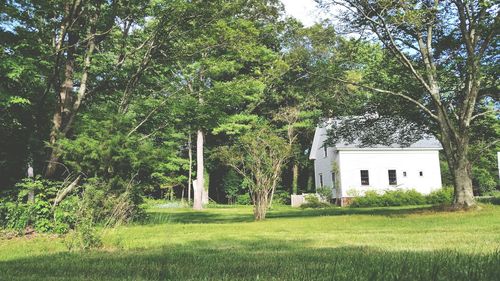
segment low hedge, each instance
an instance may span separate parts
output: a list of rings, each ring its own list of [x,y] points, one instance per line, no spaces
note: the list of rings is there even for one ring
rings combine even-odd
[[[380,194],[375,191],[367,191],[363,197],[355,197],[350,206],[353,207],[375,207],[396,206],[413,205],[436,204],[451,204],[453,199],[453,189],[447,187],[432,192],[428,195],[424,195],[413,189],[409,190],[404,190],[400,189],[387,191],[382,194]]]

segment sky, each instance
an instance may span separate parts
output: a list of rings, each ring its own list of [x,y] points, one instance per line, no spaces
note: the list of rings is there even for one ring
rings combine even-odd
[[[287,15],[294,17],[302,22],[306,26],[310,26],[314,24],[319,17],[317,5],[313,0],[280,0],[284,4]]]

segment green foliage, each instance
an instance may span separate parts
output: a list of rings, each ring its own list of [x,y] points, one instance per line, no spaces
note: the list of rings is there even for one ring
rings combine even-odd
[[[115,198],[128,190],[131,202],[138,207],[141,202],[140,195],[147,194],[164,193],[165,189],[169,195],[173,188],[184,184],[187,179],[186,175],[188,160],[180,155],[179,147],[184,139],[184,135],[176,132],[173,126],[166,128],[155,138],[144,138],[141,128],[139,133],[132,133],[130,128],[135,126],[136,119],[142,120],[134,114],[101,119],[95,117],[104,113],[97,110],[94,115],[83,115],[85,121],[77,126],[80,134],[72,139],[62,139],[57,148],[61,150],[63,160],[73,170],[83,172],[91,176],[87,181],[91,189],[98,192],[101,197]],[[134,104],[134,106],[141,107],[145,105]]]
[[[82,219],[77,225],[74,231],[71,231],[65,238],[65,244],[68,250],[72,251],[79,250],[90,250],[100,248],[103,246],[102,239],[97,230],[93,225],[91,219]]]
[[[255,125],[252,130],[239,137],[235,143],[231,146],[220,147],[217,152],[220,159],[227,165],[231,167],[241,175],[250,192],[254,206],[254,212],[256,220],[261,220],[265,218],[271,194],[275,191],[280,179],[281,171],[285,163],[289,156],[290,148],[282,137],[278,135],[274,129],[263,121]]]
[[[500,196],[495,196],[491,197],[483,198],[478,198],[478,201],[483,203],[496,205],[500,205]]]
[[[304,197],[306,202],[301,205],[300,204],[300,208],[304,209],[311,208],[315,208],[313,209],[320,208],[327,208],[331,206],[329,203],[322,201],[315,194],[311,194]]]
[[[428,204],[435,204],[433,205],[440,204],[451,204],[453,201],[453,196],[454,192],[453,187],[447,186],[440,189],[434,191],[427,195],[426,198]]]
[[[373,207],[396,206],[425,205],[423,204],[451,204],[453,199],[453,188],[445,187],[444,188],[434,191],[427,195],[423,195],[415,190],[414,189],[406,190],[400,189],[392,190],[388,190],[381,194],[380,194],[375,191],[367,191],[364,196],[356,197],[354,199],[350,206],[353,207]]]
[[[330,187],[321,187],[316,189],[316,193],[325,201],[327,202],[331,202],[333,198],[333,189]]]
[[[235,203],[236,199],[240,194],[244,193],[248,193],[244,188],[243,181],[242,177],[237,173],[233,170],[231,168],[225,175],[222,182],[222,187],[224,191],[229,204],[231,204]]]
[[[76,192],[69,195],[54,208],[53,203],[58,190],[62,186],[60,182],[54,182],[37,178],[37,180],[25,179],[16,185],[18,188],[17,195],[3,200],[0,204],[0,227],[17,231],[21,235],[30,225],[36,232],[50,232],[60,234],[66,233],[72,229],[78,228],[78,224],[84,219],[112,226],[134,220],[143,220],[146,212],[140,206],[142,199],[137,190],[131,187],[122,193],[110,190],[108,185],[91,179],[81,187],[84,193]],[[29,192],[34,192],[34,203],[27,202]]]
[[[375,191],[367,191],[364,196],[360,197],[356,197],[353,201],[351,205],[353,207],[364,207],[387,206],[395,206],[414,205],[425,204],[425,200],[424,196],[414,190],[389,190],[381,194],[380,194]]]
[[[273,205],[289,205],[291,200],[291,198],[289,192],[286,191],[278,188],[275,192],[273,198]]]
[[[93,222],[108,223],[112,225],[129,222],[134,220],[139,221],[144,219],[145,213],[144,208],[140,207],[143,200],[140,195],[140,191],[135,185],[129,185],[124,191],[116,191],[111,189],[107,183],[96,180],[93,180],[85,186],[81,202],[80,212],[84,212],[85,216],[90,218]]]
[[[235,200],[235,204],[240,205],[252,205],[252,201],[250,196],[249,193],[244,193],[246,194],[237,195]]]
[[[490,191],[492,191],[496,189],[498,185],[498,179],[495,174],[491,173],[489,167],[472,166],[473,185],[477,187],[479,195],[480,194],[484,194]]]
[[[0,226],[17,231],[18,233],[22,233],[28,226],[32,226],[37,232],[50,232],[54,230],[54,225],[51,201],[54,198],[61,183],[41,179],[38,177],[35,179],[25,178],[15,185],[17,194],[5,199],[0,205]],[[34,193],[34,202],[28,202],[28,193]]]
[[[32,214],[32,210],[25,204],[17,204],[13,202],[4,202],[0,207],[0,221],[2,228],[12,229],[20,233],[28,226],[31,220]]]

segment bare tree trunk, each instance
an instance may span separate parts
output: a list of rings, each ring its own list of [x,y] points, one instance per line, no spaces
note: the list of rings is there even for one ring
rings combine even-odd
[[[197,136],[197,151],[196,155],[197,159],[197,182],[194,186],[194,195],[193,210],[203,210],[202,199],[202,195],[204,187],[204,158],[203,154],[204,136],[202,131],[198,129]]]
[[[76,188],[78,184],[80,179],[81,179],[81,175],[80,174],[77,178],[66,187],[63,190],[59,191],[53,203],[52,210],[54,210],[57,205],[71,192]]]
[[[295,163],[293,164],[292,173],[292,189],[293,194],[297,194],[298,190],[298,181],[299,171],[299,167],[297,163]]]
[[[471,207],[475,205],[475,201],[473,196],[473,192],[472,183],[469,166],[469,162],[467,159],[463,159],[453,171],[454,185],[455,194],[453,204],[455,208],[467,208]]]
[[[191,132],[189,132],[188,139],[188,147],[189,165],[188,184],[188,201],[190,204],[191,200],[191,196],[192,180],[192,164],[193,160],[192,153],[192,143]]]
[[[51,131],[50,136],[49,144],[52,146],[55,145],[56,141],[58,140],[58,136],[62,121],[61,114],[59,110],[56,110],[56,111],[53,116],[53,123]],[[45,172],[45,177],[48,178],[52,178],[55,174],[57,166],[56,166],[59,159],[59,157],[55,148],[51,148],[50,156],[49,157]]]
[[[208,177],[203,176],[203,185],[201,190],[202,192],[202,205],[210,204],[209,203],[209,199],[208,186],[209,178],[210,178],[208,174],[207,175]]]
[[[61,133],[64,119],[70,113],[70,109],[73,98],[73,88],[74,84],[73,80],[75,57],[74,59],[75,45],[78,40],[75,32],[67,32],[68,36],[68,45],[71,46],[67,49],[64,76],[64,81],[60,87],[59,95],[53,116],[53,122],[51,130],[49,143],[51,147],[50,155],[45,172],[45,177],[50,178],[54,177],[57,167],[57,163],[59,160],[59,156],[57,151],[54,147]],[[69,6],[67,5],[66,12],[69,13]]]
[[[471,166],[470,162],[467,156],[467,149],[463,148],[455,154],[453,159],[457,159],[452,163],[449,162],[450,170],[452,174],[454,183],[454,195],[453,206],[458,209],[467,208],[473,207],[476,203],[474,199],[472,183]]]
[[[460,134],[448,124],[451,122],[447,120],[442,112],[444,112],[444,108],[437,108],[441,111],[438,112],[438,119],[441,130],[440,140],[443,147],[454,183],[454,195],[453,206],[457,209],[473,207],[476,203],[473,194],[472,182],[471,165],[468,156],[469,141],[468,124],[462,124]]]
[[[261,191],[256,191],[253,193],[254,201],[254,216],[255,220],[260,221],[265,219],[268,207],[268,193],[265,191],[259,190]]]

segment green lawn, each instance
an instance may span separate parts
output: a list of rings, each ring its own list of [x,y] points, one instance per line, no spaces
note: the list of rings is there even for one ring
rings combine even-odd
[[[152,209],[149,223],[142,225],[132,225],[104,231],[104,249],[97,251],[68,253],[62,238],[46,236],[0,240],[0,280],[500,280],[500,206],[482,205],[481,210],[465,212],[433,212],[429,208],[415,207],[357,209],[304,210],[279,207],[270,212],[265,222],[253,222],[251,207],[207,209],[201,213],[188,210]]]

